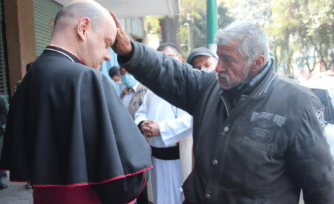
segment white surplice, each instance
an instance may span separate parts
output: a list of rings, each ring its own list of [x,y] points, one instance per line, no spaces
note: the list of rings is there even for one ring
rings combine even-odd
[[[136,113],[135,116],[135,121],[138,125],[141,121],[152,120],[160,123],[159,124],[160,136],[157,136],[148,138],[149,144],[154,147],[161,148],[176,146],[178,142],[188,140],[187,138],[192,137],[192,117],[186,112],[172,105],[150,91],[148,91],[145,96],[143,103]],[[153,168],[151,176],[152,180],[153,198],[154,204],[182,204],[181,195],[181,172],[180,159],[176,160],[162,160],[153,157]],[[187,158],[191,160],[191,156]],[[189,171],[187,175],[191,172]],[[190,156],[191,152],[189,152]]]

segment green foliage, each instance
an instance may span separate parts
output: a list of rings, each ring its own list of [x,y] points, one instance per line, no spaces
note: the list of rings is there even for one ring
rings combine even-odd
[[[178,35],[179,39],[179,45],[180,51],[183,56],[188,56],[190,53],[188,48],[189,42],[189,38],[188,40],[189,35],[188,28],[186,25],[179,25]]]
[[[148,28],[148,32],[151,34],[161,34],[161,29],[159,19],[163,17],[157,16],[148,16],[144,18],[144,20],[147,24]]]
[[[225,27],[234,20],[248,20],[253,22],[260,26],[267,35],[272,49],[272,55],[276,63],[276,67],[282,67],[286,75],[293,75],[292,64],[303,64],[308,67],[311,73],[317,64],[321,64],[327,70],[332,68],[334,64],[334,0],[241,0],[237,1],[233,0],[218,0],[217,10],[218,14],[218,28],[221,29]],[[200,0],[182,0],[178,34],[181,53],[185,56],[189,55],[189,51],[197,47],[207,46],[206,19],[206,1]],[[150,32],[155,33],[160,33],[159,17],[151,17],[147,21]]]
[[[197,6],[197,10],[193,10],[192,12],[188,13],[182,13],[180,20],[180,28],[183,27],[183,35],[179,35],[180,45],[187,45],[182,47],[181,51],[184,56],[188,55],[190,50],[199,47],[207,47],[207,17],[206,10],[206,6],[203,2],[207,2],[202,0],[202,6]],[[223,3],[219,3],[217,7],[218,23],[218,28],[221,29],[225,27],[234,20],[228,15],[228,10]],[[181,3],[188,2],[189,1],[184,1]],[[183,11],[190,10],[188,8]],[[190,42],[191,40],[192,38],[192,42]]]
[[[277,23],[272,25],[272,27],[275,31],[274,33],[277,37],[283,33],[289,34],[294,39],[286,43],[291,45],[295,55],[295,62],[301,61],[307,65],[311,73],[314,70],[315,64],[320,62],[327,71],[330,67],[330,63],[334,60],[331,56],[331,51],[334,48],[333,43],[334,43],[333,38],[334,5],[333,1],[323,0],[303,0],[299,1],[279,0],[285,4],[285,9],[289,11],[284,13],[281,9],[274,13],[277,13],[274,22],[280,22],[285,21],[282,27],[277,26]],[[313,68],[309,67],[310,58],[313,63]]]
[[[220,3],[217,8],[218,20],[218,28],[221,29],[225,28],[227,26],[233,22],[234,20],[230,15],[228,11],[228,8],[223,5],[225,4],[221,3]]]
[[[325,69],[329,69],[334,62],[333,50],[334,50],[334,0],[243,0],[238,1],[230,0],[223,0],[228,7],[233,18],[240,20],[250,20],[261,26],[267,35],[272,49],[272,53],[277,65],[287,65],[288,67],[285,71],[286,76],[294,73],[290,70],[292,63],[300,63],[305,64],[312,73],[316,63],[321,62]],[[309,65],[313,62],[313,66]]]
[[[181,16],[189,15],[197,18],[201,18],[201,14],[199,13],[206,13],[206,1],[202,0],[181,0]]]
[[[254,22],[262,26],[266,25],[267,24],[272,20],[270,19],[271,13],[271,9],[270,11],[271,4],[271,0],[237,0],[239,1],[231,0],[223,0],[224,3],[228,9],[231,16],[232,17],[237,20],[245,20]]]

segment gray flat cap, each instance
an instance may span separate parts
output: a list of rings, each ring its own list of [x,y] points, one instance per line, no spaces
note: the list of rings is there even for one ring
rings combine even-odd
[[[209,56],[215,58],[217,61],[218,59],[218,58],[212,51],[207,48],[203,47],[198,47],[200,48],[197,48],[191,51],[190,55],[188,56],[187,63],[192,64],[193,60],[198,56]]]

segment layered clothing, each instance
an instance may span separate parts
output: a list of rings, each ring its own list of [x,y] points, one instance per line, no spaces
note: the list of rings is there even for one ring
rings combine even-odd
[[[125,106],[128,110],[133,119],[134,119],[136,111],[137,111],[142,104],[143,102],[144,97],[148,89],[143,85],[141,83],[137,82],[132,88],[129,87],[125,87],[122,91],[120,95],[120,98]]]
[[[228,97],[226,92],[221,88],[215,73],[207,73],[192,69],[190,65],[181,63],[144,45],[132,41],[133,53],[131,57],[118,57],[120,64],[139,81],[168,102],[186,111],[193,116],[193,131],[195,167],[183,185],[185,196],[188,203],[297,203],[302,189],[305,203],[312,204],[334,203],[334,165],[323,129],[324,122],[323,118],[324,108],[315,95],[308,89],[289,79],[276,75],[273,59],[268,65],[267,69],[259,83],[251,85],[252,81],[242,89],[250,87],[249,92],[240,92],[238,98]]]

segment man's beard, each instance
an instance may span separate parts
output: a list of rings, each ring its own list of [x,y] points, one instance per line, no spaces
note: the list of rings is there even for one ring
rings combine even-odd
[[[237,86],[246,82],[249,74],[245,75],[245,76],[241,81],[237,82],[235,82],[231,81],[231,80],[228,74],[222,73],[223,72],[219,72],[215,74],[217,75],[216,76],[218,81],[220,85],[223,90],[228,90],[232,88]]]

